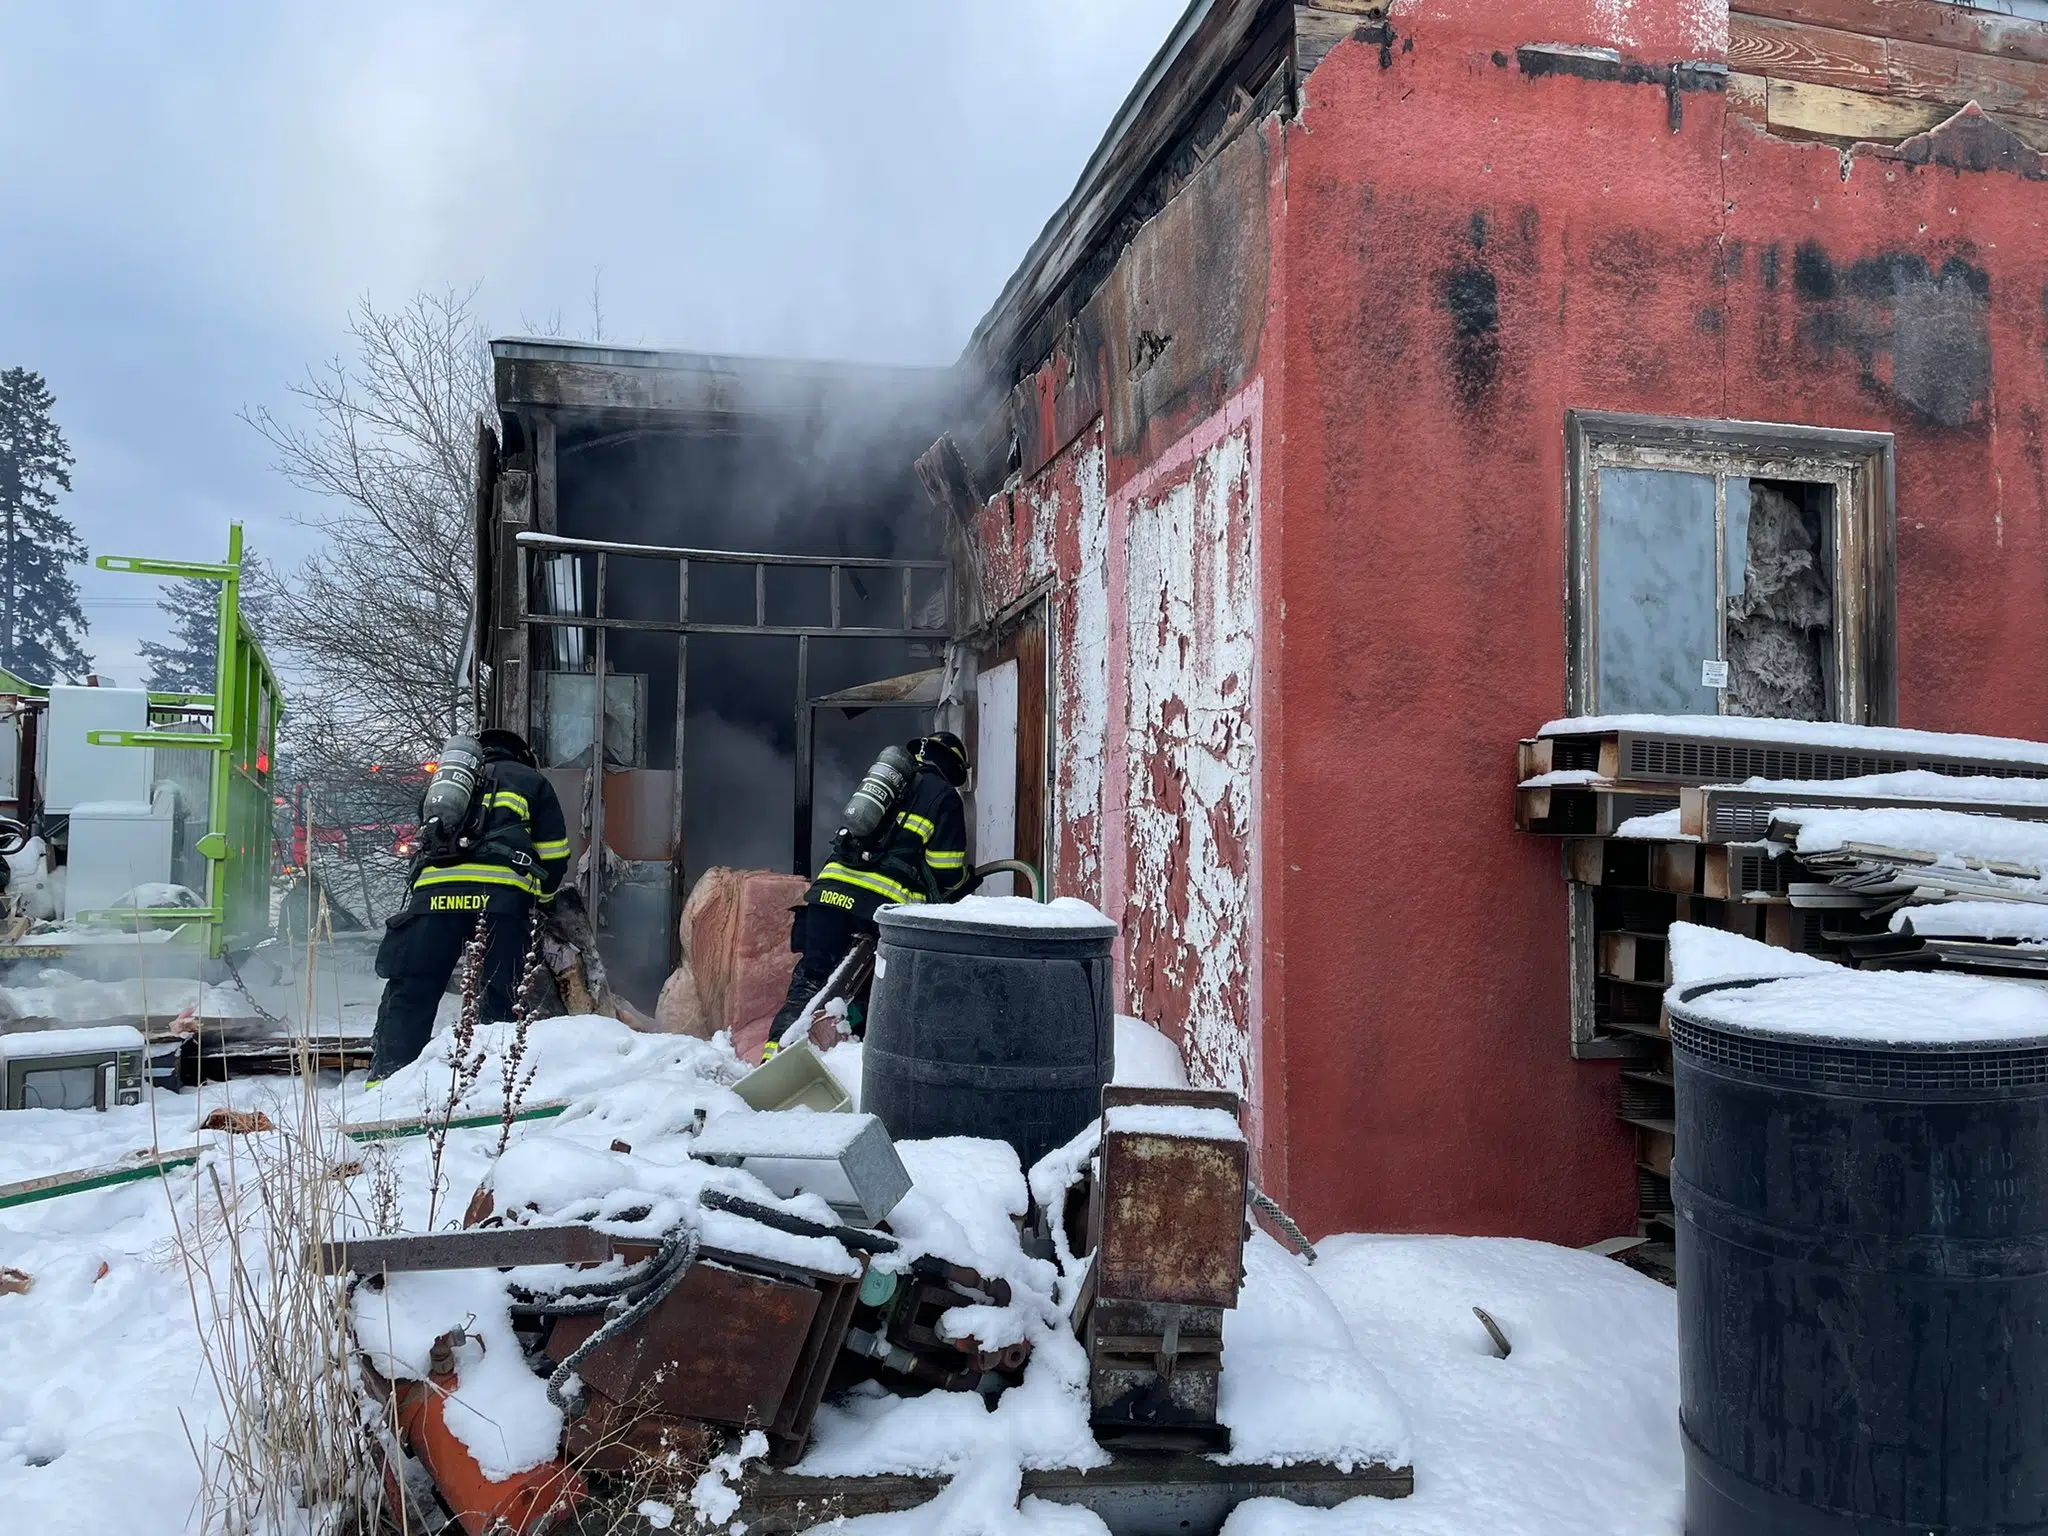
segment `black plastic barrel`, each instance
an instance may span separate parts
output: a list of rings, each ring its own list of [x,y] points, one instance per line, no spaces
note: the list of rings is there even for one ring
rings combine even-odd
[[[2015,1536],[2048,1531],[2048,1036],[1887,1044],[1744,1021],[1797,994],[1763,990],[1814,984],[1797,979],[1707,982],[1686,988],[1669,1007],[1676,1083],[1675,1208],[1687,1536]],[[1900,1017],[1901,1034],[1937,1025],[1946,979],[1930,978],[1925,1017]]]
[[[1099,1114],[1101,1091],[1112,1075],[1111,945],[1116,929],[1094,914],[1060,926],[1018,926],[962,920],[945,912],[901,905],[877,913],[880,936],[863,1052],[862,1109],[877,1115],[895,1139],[972,1136],[1004,1140],[1015,1148],[1026,1170],[1045,1153],[1066,1142]]]

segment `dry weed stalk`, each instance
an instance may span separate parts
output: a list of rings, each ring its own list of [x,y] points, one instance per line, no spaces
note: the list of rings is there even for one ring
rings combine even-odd
[[[375,1426],[364,1415],[352,1377],[347,1300],[342,1279],[321,1273],[308,1259],[316,1244],[344,1230],[352,1209],[347,1180],[335,1172],[355,1160],[335,1103],[322,1096],[312,1041],[301,1035],[295,1092],[278,1095],[270,1108],[274,1131],[227,1137],[220,1152],[202,1166],[188,1214],[172,1201],[174,1229],[206,1370],[222,1409],[223,1427],[203,1441],[185,1426],[203,1477],[200,1530],[207,1536],[342,1536],[377,1529],[383,1490],[374,1457]],[[317,935],[309,932],[305,972],[310,1019]]]
[[[487,925],[480,916],[463,948],[460,972],[460,1012],[450,1032],[449,1066],[451,1078],[445,1102],[433,1112],[437,1117],[427,1134],[429,1149],[429,1200],[426,1226],[429,1231],[437,1230],[440,1204],[448,1183],[444,1171],[446,1149],[456,1113],[481,1078],[486,1061],[486,1050],[478,1041],[481,1019],[482,980],[487,941]]]

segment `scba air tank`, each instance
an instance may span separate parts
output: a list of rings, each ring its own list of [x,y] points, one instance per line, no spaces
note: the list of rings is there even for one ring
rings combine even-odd
[[[445,846],[453,844],[467,821],[483,766],[483,749],[473,737],[458,735],[447,740],[423,797],[421,812],[422,831],[429,839]]]
[[[916,772],[916,764],[905,749],[893,746],[885,749],[863,775],[845,809],[842,834],[860,842],[869,839],[882,827],[887,816],[908,787]]]

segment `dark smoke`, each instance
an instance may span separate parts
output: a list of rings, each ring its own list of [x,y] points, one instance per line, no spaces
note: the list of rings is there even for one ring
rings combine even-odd
[[[943,426],[946,374],[879,372],[846,388],[817,392],[786,413],[748,419],[739,431],[689,426],[621,434],[614,419],[582,430],[563,422],[558,440],[558,531],[567,536],[719,550],[865,557],[934,558],[941,552],[939,530],[913,464]],[[692,636],[687,680],[685,872],[689,881],[716,864],[788,869],[792,866],[797,644],[792,638]],[[818,721],[813,868],[859,773],[882,746],[926,728],[922,712],[876,709],[852,719],[825,711]],[[647,677],[646,766],[674,765],[677,650],[675,636],[612,634],[607,670]],[[891,641],[813,640],[807,692],[813,695],[938,664],[937,649]],[[605,611],[616,616],[674,619],[679,605],[674,563],[610,559]],[[689,612],[695,619],[747,623],[756,608],[752,570],[692,568]],[[771,572],[765,599],[770,622],[822,621],[830,611],[825,573]],[[901,601],[895,585],[849,574],[841,586],[843,623],[894,623]],[[655,976],[661,967],[649,962],[614,967]]]

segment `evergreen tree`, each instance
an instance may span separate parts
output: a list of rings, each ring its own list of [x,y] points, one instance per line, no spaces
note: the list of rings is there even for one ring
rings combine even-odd
[[[215,681],[218,605],[221,583],[203,578],[187,578],[168,583],[157,606],[171,624],[168,642],[144,640],[138,648],[149,669],[145,686],[159,692],[212,693]],[[271,600],[260,587],[260,566],[253,551],[244,546],[240,607],[243,621],[261,640]]]
[[[69,566],[84,562],[88,554],[73,525],[55,512],[58,491],[70,491],[69,469],[74,459],[51,415],[54,401],[41,375],[18,367],[0,371],[0,666],[29,681],[44,684],[82,678],[92,666],[82,644],[87,625]]]

